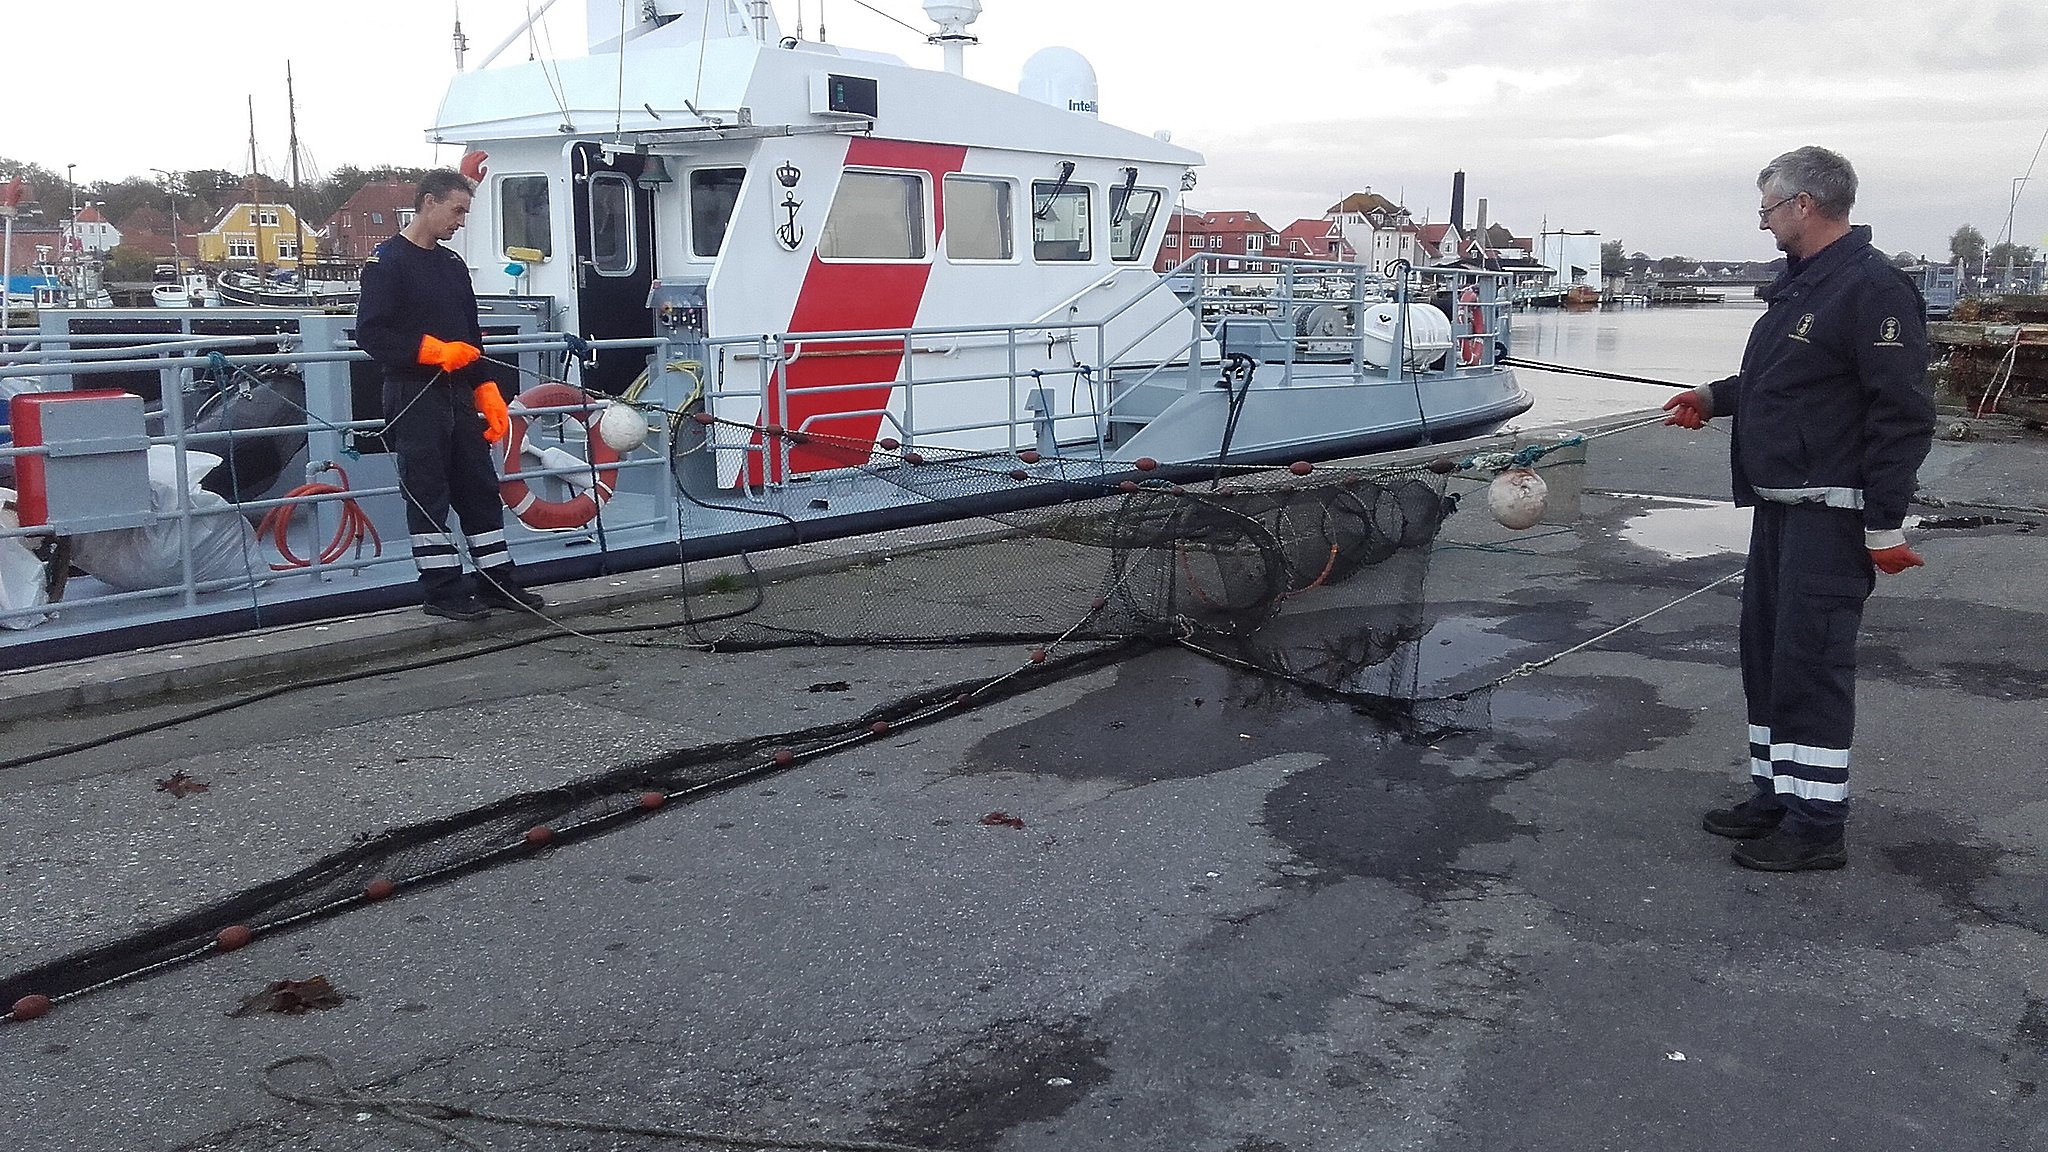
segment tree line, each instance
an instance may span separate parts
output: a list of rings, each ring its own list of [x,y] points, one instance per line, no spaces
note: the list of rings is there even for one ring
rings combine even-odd
[[[2035,247],[2004,242],[1990,246],[1982,233],[1972,225],[1963,224],[1950,236],[1948,263],[1957,264],[1972,275],[2009,267],[2024,268],[2033,264],[2038,255]],[[1702,261],[1686,255],[1652,257],[1642,252],[1627,253],[1621,240],[1608,240],[1601,245],[1602,274],[1641,276],[1653,271],[1668,275],[1683,275],[1704,264],[1727,265],[1756,263],[1714,260]],[[1901,250],[1891,257],[1892,265],[1902,268],[1936,262],[1927,256]],[[1770,263],[1782,266],[1782,259]]]
[[[141,208],[153,208],[169,216],[175,203],[177,217],[188,225],[188,232],[207,228],[223,209],[254,191],[266,200],[287,203],[310,227],[322,224],[367,183],[382,181],[416,181],[429,169],[392,166],[359,167],[347,164],[296,189],[274,178],[210,169],[171,171],[70,185],[63,172],[35,163],[0,157],[0,184],[19,175],[35,200],[25,207],[24,217],[53,223],[68,216],[72,203],[97,205],[107,219],[117,224]]]

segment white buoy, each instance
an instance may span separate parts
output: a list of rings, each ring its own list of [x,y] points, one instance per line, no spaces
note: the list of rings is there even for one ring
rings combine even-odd
[[[612,401],[606,405],[598,420],[597,431],[604,443],[616,452],[625,453],[636,449],[646,441],[650,431],[647,421],[638,411],[629,405]]]
[[[1516,530],[1530,528],[1541,520],[1545,511],[1548,484],[1531,468],[1518,467],[1505,470],[1496,475],[1489,486],[1487,495],[1489,507],[1495,519],[1503,526]]]

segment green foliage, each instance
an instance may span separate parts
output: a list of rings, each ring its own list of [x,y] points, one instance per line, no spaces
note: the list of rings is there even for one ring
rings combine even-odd
[[[2001,242],[1990,249],[1986,257],[1986,263],[1991,269],[2002,270],[2009,266],[2018,269],[2024,269],[2031,265],[2037,256],[2032,246],[2018,245],[2008,242]]]
[[[1980,266],[1986,250],[1986,240],[1982,233],[1972,225],[1964,224],[1951,235],[1949,242],[1951,258],[1962,263],[1965,267],[1974,268]]]
[[[1628,261],[1624,251],[1624,245],[1619,239],[1605,241],[1601,246],[1601,272],[1605,276],[1623,275],[1627,270]]]
[[[117,182],[102,181],[88,186],[81,192],[81,200],[100,204],[102,214],[109,220],[118,224],[140,208],[154,207],[168,214],[170,205],[169,196],[155,178],[130,177]]]
[[[66,206],[65,186],[62,174],[37,164],[0,157],[0,183],[19,175],[26,186],[26,200],[23,206],[23,215],[31,219],[39,215],[52,220],[60,218]]]
[[[153,268],[156,261],[151,255],[131,245],[123,244],[116,246],[108,252],[105,263],[105,278],[114,281],[145,281],[151,279]]]

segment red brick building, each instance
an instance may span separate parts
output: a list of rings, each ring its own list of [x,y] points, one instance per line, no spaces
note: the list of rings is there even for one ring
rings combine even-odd
[[[410,182],[381,181],[365,184],[337,210],[324,227],[323,255],[336,259],[359,260],[368,256],[378,244],[396,234],[412,218],[417,186]]]
[[[1296,221],[1280,232],[1280,255],[1288,258],[1327,261],[1356,262],[1357,252],[1345,235],[1341,226],[1329,218],[1309,218]]]
[[[1165,271],[1196,255],[1223,255],[1222,259],[1211,266],[1221,271],[1255,273],[1272,271],[1260,256],[1282,256],[1280,234],[1254,212],[1234,210],[1208,213],[1177,211],[1170,217],[1155,269]]]
[[[174,226],[169,212],[153,207],[143,207],[131,213],[119,222],[123,246],[137,250],[153,258],[168,260],[181,257],[189,261],[196,261],[195,223],[180,214],[176,222],[176,243],[173,242]]]

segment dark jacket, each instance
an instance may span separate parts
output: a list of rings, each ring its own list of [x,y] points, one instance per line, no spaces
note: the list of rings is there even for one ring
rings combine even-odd
[[[1931,445],[1935,413],[1927,378],[1928,352],[1923,303],[1916,286],[1869,244],[1870,229],[1860,226],[1810,258],[1793,261],[1763,293],[1768,309],[1752,329],[1738,374],[1706,386],[1713,415],[1733,415],[1732,472],[1736,504],[1749,507],[1761,499],[1789,503],[1818,503],[1861,510],[1868,546],[1878,548],[1904,542],[1899,531],[1915,488],[1916,474]]]
[[[379,244],[362,269],[355,341],[393,377],[425,380],[439,370],[417,362],[423,335],[482,346],[482,335],[468,270],[461,257],[445,245],[426,250],[397,235]],[[480,363],[452,374],[451,384],[472,388],[489,377]]]

